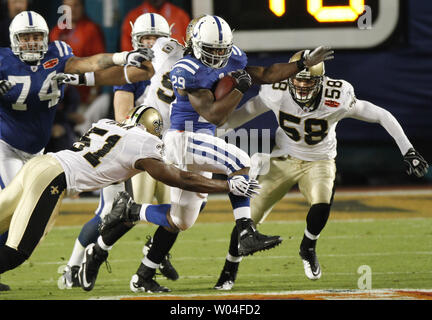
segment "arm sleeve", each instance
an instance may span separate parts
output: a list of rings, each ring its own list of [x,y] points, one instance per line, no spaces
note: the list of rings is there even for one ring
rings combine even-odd
[[[390,134],[397,144],[403,156],[410,148],[413,147],[396,118],[388,111],[369,102],[364,100],[357,100],[355,106],[350,111],[347,115],[347,117],[368,122],[373,123],[378,123]]]

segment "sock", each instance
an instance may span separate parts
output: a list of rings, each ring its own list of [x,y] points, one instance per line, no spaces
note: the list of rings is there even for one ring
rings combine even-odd
[[[305,231],[301,245],[301,248],[307,249],[310,248],[315,248],[317,240],[321,232],[325,226],[327,222],[329,216],[331,204],[320,203],[322,204],[316,204],[311,206],[306,219],[306,227]]]
[[[251,218],[250,209],[250,198],[242,196],[238,196],[231,193],[228,193],[229,198],[232,206],[235,220],[237,220],[243,218]],[[249,179],[249,175],[243,175],[247,180]]]
[[[100,234],[98,228],[101,221],[101,217],[99,215],[95,215],[92,219],[87,222],[82,228],[78,237],[78,239],[83,247],[87,247],[90,244],[96,242],[97,239]]]
[[[73,250],[69,260],[67,264],[72,267],[73,266],[80,266],[82,262],[84,255],[85,248],[80,242],[77,238],[75,241],[75,242]]]
[[[169,204],[164,204],[154,205],[144,204],[141,206],[140,215],[140,220],[149,222],[160,226],[171,227],[167,219],[167,214],[171,207],[171,205]]]
[[[241,257],[239,253],[238,252],[238,230],[236,226],[235,225],[231,233],[229,248],[228,255],[230,255],[232,257]],[[233,260],[232,258],[231,260]]]
[[[223,270],[230,271],[232,273],[237,273],[238,269],[240,263],[238,262],[232,262],[228,260],[225,260],[225,264],[224,265]]]
[[[109,247],[114,245],[115,242],[119,239],[131,229],[132,229],[134,225],[127,225],[123,223],[121,223],[108,230],[103,231],[101,235],[101,238],[103,242],[104,243]]]
[[[164,258],[169,252],[177,239],[178,233],[174,233],[170,232],[163,228],[164,227],[159,226],[156,231],[153,237],[153,241],[152,245],[145,258],[152,262],[156,264],[160,264]]]

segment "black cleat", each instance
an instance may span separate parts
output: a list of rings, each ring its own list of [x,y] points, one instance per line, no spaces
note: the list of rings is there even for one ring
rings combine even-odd
[[[141,264],[136,274],[133,275],[130,281],[130,288],[132,292],[136,293],[140,292],[155,293],[164,293],[172,291],[169,288],[159,285],[154,279],[156,272],[156,270],[148,267],[141,263]]]
[[[255,227],[252,219],[243,218],[236,221],[237,227],[239,231],[238,251],[240,256],[246,256],[254,253],[259,251],[266,250],[270,249],[278,245],[282,242],[282,238],[279,236],[270,236],[264,235],[258,232]]]
[[[114,200],[111,211],[103,217],[100,229],[102,230],[106,230],[114,227],[120,223],[135,223],[140,219],[139,215],[141,206],[135,203],[131,196],[125,191],[120,191],[117,195]]]
[[[234,263],[227,261],[226,260],[225,265],[215,286],[214,285],[214,289],[228,291],[232,289],[237,275],[239,263]]]
[[[322,273],[321,268],[316,255],[315,248],[311,248],[305,249],[300,248],[299,254],[303,262],[303,263],[305,274],[308,278],[312,280],[316,280],[320,278]]]
[[[92,243],[86,247],[84,255],[84,259],[82,264],[79,270],[79,281],[82,288],[86,291],[91,291],[95,284],[99,269],[102,263],[105,262],[108,256],[108,252],[97,248],[94,243]]]
[[[159,270],[163,276],[164,275],[167,279],[171,280],[176,281],[179,277],[178,273],[170,261],[171,255],[167,254],[164,258],[160,264],[159,269]],[[152,245],[152,241],[153,241],[152,237],[149,235],[145,238],[147,238],[147,242],[145,244],[143,248],[143,252],[144,256],[146,256]]]

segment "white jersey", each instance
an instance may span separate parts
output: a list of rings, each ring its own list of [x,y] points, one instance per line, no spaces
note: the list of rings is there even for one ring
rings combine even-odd
[[[337,143],[335,130],[338,121],[346,117],[355,106],[356,102],[353,86],[345,80],[336,80],[326,77],[323,79],[323,87],[318,107],[314,111],[306,112],[299,106],[290,94],[287,81],[270,85],[263,85],[260,91],[258,99],[274,112],[280,126],[277,131],[276,136],[276,146],[272,153],[273,157],[289,154],[294,157],[302,160],[311,161],[333,159],[336,157],[336,152]]]
[[[164,132],[170,128],[170,104],[175,100],[175,96],[169,75],[172,67],[175,63],[183,57],[184,50],[185,48],[174,39],[165,37],[162,37],[157,39],[152,48],[155,56],[152,61],[153,67],[156,73],[152,76],[150,84],[147,89],[143,103],[158,110],[162,117],[163,121]]]
[[[112,120],[103,119],[95,123],[89,131],[74,146],[77,151],[65,150],[55,153],[48,153],[57,159],[63,167],[66,177],[68,196],[85,191],[90,191],[100,189],[109,185],[126,180],[142,171],[135,169],[135,164],[137,160],[147,158],[153,158],[162,160],[163,154],[163,142],[155,136],[147,132],[144,127],[132,126],[124,126]]]

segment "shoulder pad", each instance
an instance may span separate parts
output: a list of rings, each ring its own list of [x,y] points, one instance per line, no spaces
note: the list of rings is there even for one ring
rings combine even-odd
[[[192,75],[194,75],[199,71],[200,67],[200,65],[196,62],[191,59],[185,58],[183,58],[176,62],[172,68],[172,70],[184,70],[181,72],[189,73]]]
[[[68,44],[63,41],[62,41],[57,40],[49,44],[49,51],[53,50],[53,54],[57,56],[62,57],[73,55],[73,53],[72,49]]]

